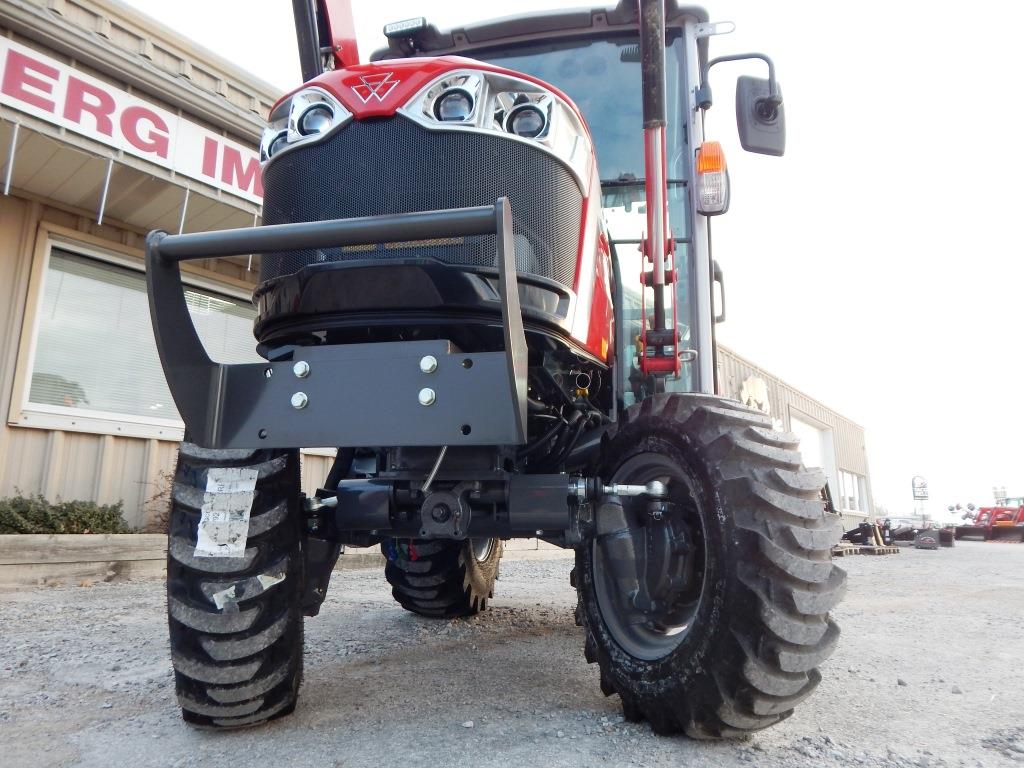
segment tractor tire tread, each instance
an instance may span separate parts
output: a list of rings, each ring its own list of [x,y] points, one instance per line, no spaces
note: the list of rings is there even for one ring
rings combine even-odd
[[[253,725],[288,713],[294,709],[302,674],[303,619],[300,604],[304,584],[298,455],[296,451],[242,450],[213,450],[182,443],[171,498],[168,556],[168,620],[177,698],[185,720],[196,727],[216,730]],[[196,557],[195,550],[208,469],[218,467],[246,467],[257,470],[257,478],[245,549],[242,557]]]
[[[602,691],[618,693],[627,719],[645,718],[657,733],[686,733],[696,739],[738,737],[782,721],[816,688],[821,678],[817,668],[833,651],[840,633],[828,614],[845,593],[846,574],[831,562],[831,548],[842,534],[838,518],[825,511],[819,496],[825,478],[820,471],[803,469],[794,435],[770,431],[771,419],[734,401],[710,396],[667,394],[653,396],[626,411],[606,439],[604,452],[611,462],[618,452],[653,450],[642,446],[672,444],[721,494],[719,515],[727,515],[734,539],[721,563],[730,593],[706,628],[708,639],[701,659],[684,658],[679,648],[662,658],[650,662],[634,658],[617,645],[600,616],[595,593],[591,545],[578,548],[573,579],[579,590],[577,613],[585,628],[585,657],[599,664]]]

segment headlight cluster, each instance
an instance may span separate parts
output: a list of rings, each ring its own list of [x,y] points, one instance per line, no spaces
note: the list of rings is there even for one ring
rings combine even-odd
[[[513,76],[479,70],[463,69],[444,74],[426,86],[397,112],[431,130],[460,130],[501,133],[513,140],[526,142],[554,156],[569,168],[584,191],[589,187],[593,152],[587,132],[576,112],[561,98],[542,86]],[[315,86],[302,90],[280,104],[271,114],[261,142],[261,161],[265,162],[294,147],[304,145],[338,129],[353,119],[353,114],[328,92]]]
[[[566,163],[584,189],[588,185],[592,153],[587,133],[575,112],[559,97],[537,84],[507,75],[476,70],[460,70],[447,73],[425,87],[405,106],[397,111],[429,128],[500,132],[538,146]]]
[[[271,115],[268,126],[264,131],[261,143],[261,161],[266,161],[286,149],[312,141],[346,123],[352,119],[352,114],[331,95],[317,88],[311,88],[299,92],[290,99],[281,103]]]

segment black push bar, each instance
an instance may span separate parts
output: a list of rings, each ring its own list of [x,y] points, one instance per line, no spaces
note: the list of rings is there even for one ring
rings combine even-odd
[[[475,445],[517,445],[526,441],[527,349],[519,298],[510,205],[505,197],[490,206],[384,216],[297,223],[181,235],[152,231],[146,239],[146,270],[152,322],[158,351],[173,399],[185,423],[189,440],[208,448],[272,448]],[[179,263],[188,260],[256,253],[494,234],[505,351],[464,354],[446,340],[295,347],[286,358],[251,364],[222,364],[210,360],[192,322],[186,302]]]
[[[273,225],[251,228],[162,236],[155,245],[160,258],[166,261],[180,261],[241,255],[253,252],[268,252],[353,246],[384,242],[406,242],[434,238],[443,230],[446,237],[454,237],[492,234],[496,232],[496,205],[438,211]]]

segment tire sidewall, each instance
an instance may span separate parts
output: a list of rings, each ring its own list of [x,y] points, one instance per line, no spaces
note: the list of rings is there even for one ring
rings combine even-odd
[[[669,457],[683,472],[700,506],[705,550],[704,582],[698,611],[686,635],[678,646],[660,659],[646,660],[635,657],[621,647],[604,621],[596,595],[594,549],[595,543],[591,540],[577,550],[577,571],[580,575],[579,594],[586,629],[593,635],[599,656],[603,656],[601,667],[611,672],[618,690],[658,690],[670,679],[674,687],[714,686],[713,671],[707,663],[712,657],[717,665],[723,660],[723,649],[733,646],[728,617],[741,596],[733,593],[734,579],[724,578],[728,568],[736,569],[744,532],[737,529],[720,496],[715,492],[714,469],[698,458],[686,433],[665,427],[642,430],[627,424],[605,447],[600,477],[612,478],[619,467],[635,456],[645,453],[656,453]]]

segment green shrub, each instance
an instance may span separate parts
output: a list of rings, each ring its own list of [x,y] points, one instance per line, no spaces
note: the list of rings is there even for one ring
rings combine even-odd
[[[19,496],[0,500],[0,534],[71,534],[94,533],[129,533],[130,530],[122,516],[122,503],[102,505],[86,501],[59,501],[53,504],[40,495],[27,497]]]

